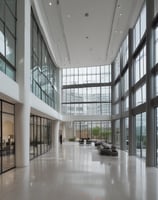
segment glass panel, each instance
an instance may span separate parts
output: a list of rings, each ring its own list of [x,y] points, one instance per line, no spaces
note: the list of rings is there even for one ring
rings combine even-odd
[[[42,100],[47,104],[57,110],[59,109],[59,96],[58,92],[59,88],[59,69],[54,65],[53,61],[52,61],[47,48],[43,39],[42,35],[33,15],[32,16],[32,36],[33,40],[32,47],[32,67],[30,68],[33,68],[32,73],[32,91],[36,96]],[[64,84],[69,83],[70,84],[72,80],[70,76],[70,80],[69,81],[67,77],[65,77]],[[68,72],[66,70],[64,73]]]
[[[14,36],[15,36],[15,26],[16,28],[15,23],[16,22],[15,19],[10,11],[6,5],[5,14],[6,26],[7,26],[10,31],[11,31]]]
[[[36,123],[38,123],[36,127],[37,131],[36,135],[37,133],[37,150],[38,154],[37,152],[38,156],[41,155],[41,129],[40,125],[40,118],[37,118],[37,119],[39,122]]]
[[[34,132],[34,131],[33,127],[34,129],[33,122],[33,117],[31,117],[30,120],[30,159],[33,159],[35,157],[34,152],[34,144],[35,146],[34,141],[34,134],[33,136]]]
[[[4,74],[5,72],[5,64],[0,58],[0,72],[1,70]]]
[[[15,80],[15,69],[14,69],[11,67],[7,65],[6,66],[6,75],[8,75],[11,79]]]
[[[6,30],[6,57],[10,63],[14,66],[15,66],[15,40],[9,32],[9,31]]]
[[[33,122],[33,127],[34,135],[33,133],[34,137],[34,155],[36,158],[38,154],[37,151],[37,127],[36,122],[37,124],[36,119],[36,117],[34,117]]]
[[[87,130],[88,126],[87,128],[87,122],[81,122],[81,138],[88,138],[88,128]]]
[[[139,81],[146,73],[146,45],[139,54],[136,59],[134,64],[135,68],[134,67],[135,79],[135,83]]]
[[[116,120],[115,123],[115,144],[119,149],[120,147],[120,120]]]
[[[102,115],[111,115],[111,103],[103,103],[101,104],[102,110]]]
[[[2,141],[3,145],[2,152],[2,162],[3,168],[2,170],[3,172],[14,167],[15,167],[15,148],[14,131],[14,116],[9,114],[4,114],[3,112],[2,117]]]
[[[114,79],[116,79],[120,73],[120,52],[119,52],[115,60],[114,65]]]
[[[4,37],[5,39],[4,34],[4,26],[2,22],[0,20],[0,53],[3,55],[5,55],[5,40]]]
[[[143,86],[136,91],[136,101],[135,105],[137,106],[142,104],[146,102],[146,84],[143,85]]]
[[[141,27],[141,33],[140,37],[142,38],[143,35],[146,29],[146,6],[144,6],[142,10],[140,18],[141,20],[141,25],[140,23]]]
[[[63,89],[63,103],[67,102],[71,104],[70,106],[63,104],[63,113],[67,113],[77,115],[77,114],[92,115],[99,115],[103,113],[105,114],[103,107],[101,103],[102,101],[104,102],[111,103],[111,88],[110,86],[100,87],[101,86],[95,87],[88,87],[88,84],[86,87],[80,86],[76,86],[76,89],[73,84],[73,87],[69,86],[71,88],[69,89]],[[103,77],[104,75],[108,77],[108,80],[109,81],[105,80],[102,82],[107,82],[112,80],[109,77],[111,74],[111,67],[112,66],[108,65],[106,66],[78,68],[71,69],[71,68],[63,70],[63,80],[64,84],[68,79],[70,79],[70,83],[66,83],[67,85],[72,83],[71,82],[71,74],[75,74],[79,81],[79,84],[96,83],[101,83],[100,77],[101,77],[100,71],[101,72],[102,72]],[[109,114],[109,109],[111,113],[111,108],[110,104],[107,105],[110,107],[106,113],[108,112],[108,116]],[[75,105],[72,105],[73,102],[75,102]],[[85,103],[82,106],[81,103]],[[70,109],[68,108],[72,108],[72,110]]]
[[[125,150],[128,151],[129,145],[129,120],[130,119],[126,118],[124,120],[124,130],[125,142],[124,140],[125,144]]]
[[[11,104],[4,102],[2,102],[2,111],[6,113],[14,114],[14,106]]]
[[[4,9],[5,11],[4,6],[4,0],[0,0],[0,20],[1,18],[3,22],[4,20]]]
[[[137,115],[136,116],[136,154],[137,156],[145,158],[146,156],[146,113],[142,113]]]
[[[5,0],[7,4],[12,12],[12,13],[15,17],[16,9],[16,0]]]
[[[50,120],[36,116],[31,116],[30,123],[30,135],[30,159],[32,159],[46,152],[50,149],[51,140],[50,131]]]
[[[156,15],[158,11],[158,0],[154,0],[154,9],[155,13],[154,11],[155,15]]]

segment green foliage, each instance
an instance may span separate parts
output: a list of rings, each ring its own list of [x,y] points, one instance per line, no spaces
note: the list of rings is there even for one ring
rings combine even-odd
[[[99,136],[100,131],[101,131],[100,127],[96,126],[97,127],[92,128],[92,132],[93,136],[97,136],[95,137]]]
[[[109,138],[111,134],[111,130],[107,130],[101,131],[103,130],[99,127],[97,126],[93,128],[92,129],[92,134],[93,136],[107,139]]]
[[[73,138],[69,138],[70,143],[71,142],[74,142],[76,138],[74,136]]]

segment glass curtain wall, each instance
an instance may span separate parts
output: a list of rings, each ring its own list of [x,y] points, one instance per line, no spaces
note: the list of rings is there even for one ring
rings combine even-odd
[[[15,116],[14,105],[7,102],[1,101],[0,102],[0,141],[0,173],[2,173],[11,169],[15,167],[15,129],[14,131],[15,121],[14,123]]]
[[[146,39],[145,35],[146,27],[146,6],[144,6],[133,30],[133,38],[134,44],[133,42],[134,49],[133,47],[134,55],[133,75],[134,79],[133,84],[134,90],[133,95],[134,99],[133,106],[134,110],[137,114],[136,113],[135,119],[136,149],[136,155],[142,158],[146,158],[146,139],[147,141],[146,132],[146,82]],[[141,39],[144,38],[144,40]]]
[[[41,32],[34,16],[32,12],[32,58],[31,79],[31,84],[32,92],[39,98],[47,104],[56,110],[59,110],[59,69],[57,68],[52,60],[47,47],[43,38]]]
[[[107,143],[111,143],[111,121],[76,121],[73,123],[74,129],[74,137],[77,138],[86,138],[102,140],[106,141]]]
[[[88,67],[82,68],[73,68],[63,69],[63,79],[62,94],[63,92],[62,99],[62,108],[63,114],[78,115],[111,115],[111,66],[107,65],[109,66]]]
[[[146,135],[144,127],[145,114],[140,113],[145,113],[146,107],[146,47],[146,33],[145,35],[146,27],[146,5],[144,5],[141,10],[133,30],[131,30],[129,35],[127,35],[122,44],[114,61],[113,65],[114,73],[112,74],[113,78],[113,82],[112,89],[114,91],[113,96],[112,102],[113,110],[114,134],[115,138],[115,145],[122,148],[127,151],[129,149],[128,144],[129,146],[129,118],[133,118],[137,114],[142,116],[141,126],[138,127],[143,127],[141,133],[142,147],[141,152],[138,156],[145,157],[146,152],[145,151],[146,147],[145,146]],[[130,108],[133,112],[128,112]],[[133,44],[130,42],[133,41]]]
[[[119,149],[120,147],[120,120],[116,120],[115,123],[115,134],[114,132],[115,136],[115,144]]]
[[[16,0],[9,1],[4,0],[0,0],[0,70],[12,79],[15,80],[16,78],[16,34]]]
[[[125,141],[124,140],[125,146],[125,151],[128,151],[129,147],[129,118],[124,118],[123,121],[123,129],[124,139]]]
[[[30,159],[32,159],[45,153],[49,151],[50,150],[51,142],[51,121],[48,119],[37,116],[32,115],[30,118]]]
[[[136,155],[142,158],[146,158],[146,113],[141,113],[137,115],[136,114],[135,121],[136,119],[135,125],[136,123]]]

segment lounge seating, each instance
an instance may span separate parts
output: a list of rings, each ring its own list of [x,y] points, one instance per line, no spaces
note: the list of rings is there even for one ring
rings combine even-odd
[[[80,138],[79,142],[80,144],[84,144],[84,142],[87,144],[91,144],[93,141],[89,138]]]
[[[100,155],[114,156],[118,156],[118,151],[117,151],[115,146],[112,145],[111,147],[108,145],[102,142],[99,148],[99,151]]]

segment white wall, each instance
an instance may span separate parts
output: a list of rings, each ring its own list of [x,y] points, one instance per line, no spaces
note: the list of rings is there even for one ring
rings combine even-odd
[[[9,101],[14,102],[19,101],[19,85],[14,81],[6,75],[0,71],[0,98],[6,100],[11,100]]]

